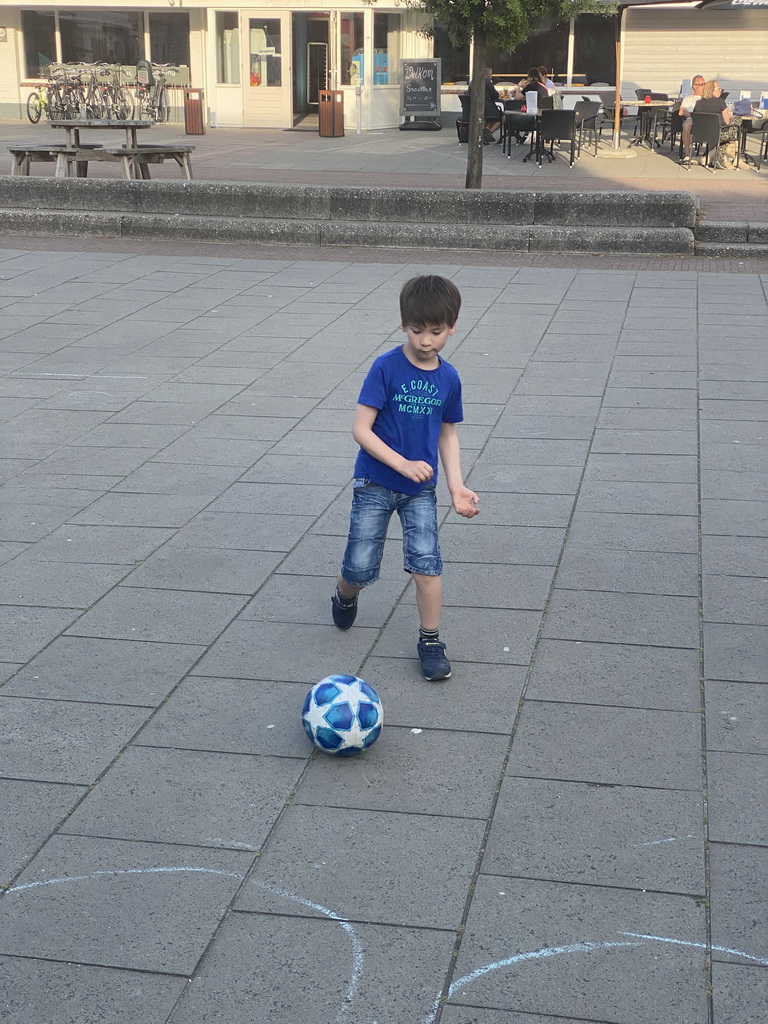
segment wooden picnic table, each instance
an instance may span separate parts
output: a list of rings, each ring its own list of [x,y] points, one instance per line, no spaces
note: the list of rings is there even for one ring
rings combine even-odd
[[[65,143],[23,144],[9,147],[13,157],[11,175],[29,175],[32,162],[55,162],[55,177],[69,177],[73,173],[79,177],[87,177],[89,164],[96,162],[120,162],[123,177],[129,179],[146,179],[150,178],[149,165],[161,163],[170,158],[178,164],[187,179],[192,180],[191,154],[194,146],[169,143],[145,144],[138,142],[137,131],[152,127],[155,122],[146,120],[55,119],[48,122],[52,128],[65,130]],[[82,130],[124,130],[125,140],[123,145],[113,146],[100,143],[82,143],[80,135]]]

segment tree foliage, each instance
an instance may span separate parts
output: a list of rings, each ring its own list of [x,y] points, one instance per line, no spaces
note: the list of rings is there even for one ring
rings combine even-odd
[[[615,13],[616,7],[601,0],[405,0],[406,7],[420,11],[438,21],[452,42],[458,46],[471,44],[473,48],[473,71],[471,85],[470,120],[468,134],[467,171],[465,188],[480,188],[482,181],[485,71],[487,46],[489,42],[503,50],[511,52],[533,34],[546,16],[557,22],[564,22],[581,13],[592,12],[607,15]],[[368,4],[374,5],[377,0],[364,0]]]

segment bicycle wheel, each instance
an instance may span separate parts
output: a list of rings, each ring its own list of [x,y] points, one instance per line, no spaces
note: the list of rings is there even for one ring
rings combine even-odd
[[[119,120],[127,120],[132,119],[134,110],[133,98],[128,90],[124,86],[117,89],[113,107]]]
[[[159,88],[157,99],[157,103],[156,118],[158,122],[168,122],[170,118],[170,105],[168,91],[164,85]]]
[[[28,95],[26,106],[26,110],[27,116],[31,123],[36,124],[40,121],[42,113],[42,105],[39,93],[33,92]]]

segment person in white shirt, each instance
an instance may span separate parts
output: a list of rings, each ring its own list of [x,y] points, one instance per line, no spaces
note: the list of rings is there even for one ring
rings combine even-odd
[[[679,111],[679,116],[683,119],[681,135],[682,139],[683,156],[680,162],[684,164],[690,164],[692,121],[691,114],[701,96],[705,83],[704,76],[698,75],[693,78],[691,85],[692,93],[683,98]]]

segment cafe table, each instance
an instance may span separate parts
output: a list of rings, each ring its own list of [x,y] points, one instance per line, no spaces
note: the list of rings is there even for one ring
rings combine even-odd
[[[655,144],[660,147],[660,143],[656,139],[656,124],[660,111],[669,110],[674,106],[675,100],[654,100],[647,102],[640,100],[622,100],[620,105],[630,107],[637,107],[640,117],[640,133],[628,143],[629,147],[642,145],[647,142],[649,149],[653,150]]]

